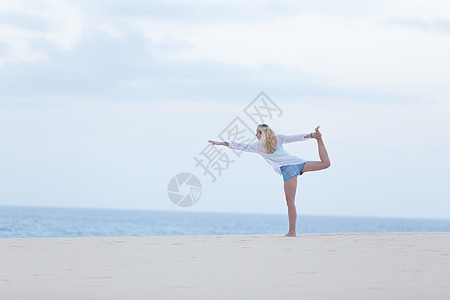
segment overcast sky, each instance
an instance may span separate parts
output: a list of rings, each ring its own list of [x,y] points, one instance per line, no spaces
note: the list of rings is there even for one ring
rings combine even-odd
[[[320,124],[332,163],[330,169],[305,174],[298,178],[297,209],[300,214],[358,216],[450,218],[449,156],[450,98],[450,2],[441,0],[339,1],[108,1],[27,1],[7,0],[0,3],[0,205],[16,205],[262,213],[287,213],[282,179],[258,154],[242,153],[214,182],[197,166],[194,159],[208,144],[209,139],[221,140],[219,136],[236,117],[242,118],[253,131],[255,126],[246,116],[245,109],[263,90],[283,112],[266,121],[280,134],[308,133]],[[187,208],[176,207],[168,198],[167,187],[172,177],[183,172],[193,173],[202,183],[202,195],[196,204]],[[318,160],[315,140],[285,145],[287,152],[309,160]],[[220,149],[231,157],[235,154],[224,147]]]

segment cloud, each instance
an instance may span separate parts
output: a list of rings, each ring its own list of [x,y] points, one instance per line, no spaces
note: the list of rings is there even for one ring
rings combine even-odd
[[[406,27],[413,28],[425,31],[429,31],[438,32],[444,34],[450,34],[450,19],[436,19],[426,20],[421,18],[415,17],[402,17],[396,16],[398,17],[390,18],[387,23],[401,26]]]
[[[238,22],[247,23],[251,22],[261,23],[293,16],[301,14],[323,14],[346,15],[365,15],[373,13],[380,5],[380,1],[364,1],[346,0],[338,2],[329,0],[312,2],[304,0],[302,1],[290,1],[286,0],[274,1],[267,0],[263,1],[251,0],[253,1],[238,1],[234,0],[226,1],[200,1],[196,0],[170,1],[156,1],[134,0],[127,1],[125,6],[123,1],[115,0],[109,1],[105,6],[103,1],[77,1],[71,1],[72,4],[101,15],[107,15],[113,17],[149,18],[179,23],[190,24],[207,24]]]
[[[0,57],[5,54],[7,53],[8,45],[8,44],[1,41],[0,42]]]
[[[178,60],[166,58],[158,53],[172,49],[176,52],[179,46],[176,40],[161,43],[146,37],[140,32],[131,30],[119,37],[112,37],[101,31],[91,31],[83,37],[72,50],[63,49],[45,40],[33,41],[32,47],[48,56],[49,60],[32,63],[7,64],[0,68],[0,93],[3,97],[84,96],[120,101],[185,100],[223,100],[232,101],[238,95],[252,95],[264,89],[281,97],[306,98],[312,99],[326,97],[370,101],[410,101],[411,99],[397,92],[392,93],[368,88],[347,88],[325,84],[320,76],[303,73],[295,68],[291,69],[274,64],[265,64],[257,67],[241,66],[236,64],[224,63],[206,59],[190,59]]]
[[[49,20],[42,15],[31,14],[31,13],[12,12],[2,11],[0,14],[0,26],[5,25],[17,27],[31,31],[38,31],[42,32],[45,31],[49,31],[51,27]]]
[[[141,92],[143,97],[164,97],[165,93],[173,95],[179,88],[181,93],[177,93],[177,97],[183,97],[183,88],[195,87],[197,94],[201,89],[208,90],[207,82],[201,82],[206,78],[223,79],[235,71],[244,71],[238,69],[208,61],[171,61],[162,57],[152,54],[151,49],[156,49],[176,47],[168,42],[160,44],[135,31],[131,31],[118,38],[113,38],[101,31],[91,31],[83,36],[82,40],[71,50],[62,49],[45,40],[37,40],[32,42],[32,47],[37,51],[46,53],[50,60],[34,63],[6,64],[0,70],[0,93],[4,96],[15,96],[71,95],[75,96],[100,95],[114,97],[118,93],[125,98],[129,92],[134,95]]]
[[[437,39],[425,49],[417,49],[411,46],[427,44],[402,35],[403,31],[388,34],[367,20],[361,21],[347,15],[371,14],[381,3],[372,1],[361,5],[352,0],[339,5],[330,1],[323,1],[318,4],[302,1],[298,3],[282,1],[278,7],[273,1],[251,2],[210,2],[198,1],[152,2],[133,0],[126,4],[116,1],[106,4],[100,1],[85,1],[45,2],[47,20],[38,31],[26,31],[35,22],[41,22],[37,7],[13,11],[6,21],[19,26],[21,35],[16,37],[16,31],[10,33],[11,39],[3,41],[3,56],[0,60],[0,95],[6,97],[79,96],[121,101],[174,100],[233,100],[238,95],[252,95],[261,90],[284,97],[323,98],[342,98],[360,101],[409,101],[426,97],[438,89],[428,90],[424,87],[421,94],[409,91],[421,85],[420,81],[427,79],[434,84],[436,78],[445,81],[439,73],[432,73],[438,64],[441,70],[441,56],[432,55],[441,41]],[[340,17],[320,16],[314,14],[336,14]],[[417,54],[425,53],[423,60],[417,58]],[[62,15],[54,14],[61,7]],[[242,6],[247,7],[249,11],[241,10]]]

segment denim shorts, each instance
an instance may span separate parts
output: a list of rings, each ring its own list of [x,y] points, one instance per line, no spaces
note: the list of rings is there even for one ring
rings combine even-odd
[[[303,173],[302,171],[304,167],[306,162],[296,165],[291,165],[281,166],[280,169],[283,176],[283,178],[284,182],[285,182],[295,176],[302,175]]]

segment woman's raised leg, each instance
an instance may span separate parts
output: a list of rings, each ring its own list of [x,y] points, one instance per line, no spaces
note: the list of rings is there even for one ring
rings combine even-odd
[[[321,170],[330,167],[331,163],[326,149],[322,138],[322,134],[319,131],[319,127],[321,126],[317,126],[315,130],[313,137],[317,139],[318,145],[319,156],[321,161],[310,161],[306,162],[302,172],[315,171]]]
[[[296,235],[296,224],[297,214],[295,204],[295,197],[297,185],[297,177],[299,176],[295,176],[284,182],[284,189],[286,197],[287,205],[288,209],[289,225],[289,230],[288,234],[285,235],[287,236],[291,236],[295,237]]]

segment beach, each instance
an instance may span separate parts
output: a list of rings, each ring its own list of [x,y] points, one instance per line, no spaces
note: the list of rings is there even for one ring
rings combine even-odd
[[[290,239],[281,235],[227,235],[112,237],[31,238],[0,238],[0,299],[332,299],[450,299],[450,232],[302,234]]]

